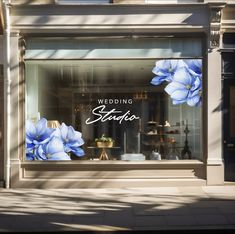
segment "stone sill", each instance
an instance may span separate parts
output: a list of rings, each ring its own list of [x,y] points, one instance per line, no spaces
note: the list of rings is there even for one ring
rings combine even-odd
[[[25,161],[20,163],[21,168],[26,168],[24,169],[31,168],[40,168],[43,170],[68,170],[66,171],[72,170],[76,170],[80,169],[87,170],[104,170],[109,169],[113,170],[117,169],[119,170],[124,169],[122,170],[137,169],[176,169],[203,168],[205,164],[201,161],[197,160],[170,160],[148,161],[116,161],[108,160],[96,161],[90,160],[78,161],[74,160],[75,161],[55,161],[47,162],[49,161],[38,162],[28,161],[30,162]],[[12,162],[12,164],[19,164],[19,162]]]
[[[88,165],[92,164],[92,165],[96,164],[98,165],[102,164],[104,165],[117,164],[126,165],[124,164],[135,165],[201,165],[205,164],[201,161],[199,160],[157,160],[135,161],[107,160],[72,160],[70,161],[25,161],[21,162],[21,165],[39,165],[37,164],[43,165],[47,164],[50,165],[54,164],[61,165],[72,165],[70,164]]]
[[[30,2],[31,1],[25,0],[12,0],[11,3],[12,6],[21,6],[19,5],[26,6],[32,6],[45,5],[52,6],[50,5],[73,6],[119,6],[134,6],[132,5],[139,6],[137,5],[144,6],[142,5],[149,6],[164,6],[162,5],[169,6],[179,6],[190,5],[194,6],[199,5],[207,5],[209,4],[201,1],[195,2],[191,2],[187,3],[187,2],[182,3],[172,2],[164,2],[148,3],[141,1],[137,1],[133,2],[127,1],[126,2],[122,1],[115,1],[112,3],[60,3],[56,0],[38,0]]]

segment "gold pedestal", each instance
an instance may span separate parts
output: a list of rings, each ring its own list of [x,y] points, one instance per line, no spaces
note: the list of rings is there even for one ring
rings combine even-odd
[[[102,148],[102,149],[99,159],[102,160],[109,160],[108,154],[107,153],[105,149],[106,148]]]

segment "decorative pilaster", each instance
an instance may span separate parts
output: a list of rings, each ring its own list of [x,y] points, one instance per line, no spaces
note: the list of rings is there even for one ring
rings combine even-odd
[[[20,52],[19,56],[21,57],[19,57],[20,63],[24,63],[25,54],[26,46],[26,42],[23,36],[20,35],[19,40],[19,48]]]
[[[10,87],[10,127],[9,129],[11,142],[10,147],[10,159],[13,160],[19,160],[20,151],[19,148],[21,142],[19,140],[20,131],[19,130],[19,106],[20,102],[19,89],[20,85],[22,85],[19,78],[19,38],[20,36],[18,31],[11,31],[10,34],[10,43],[11,47],[10,52],[10,82],[11,80]]]
[[[19,92],[19,98],[20,100],[24,100],[25,98],[25,57],[26,45],[25,38],[21,35],[19,35],[18,47],[19,47]],[[19,100],[19,111],[18,122],[22,124],[19,125],[19,159],[23,161],[25,154],[24,148],[25,136],[25,125],[23,124],[25,119],[25,112],[24,114],[25,106],[25,102],[20,102]]]

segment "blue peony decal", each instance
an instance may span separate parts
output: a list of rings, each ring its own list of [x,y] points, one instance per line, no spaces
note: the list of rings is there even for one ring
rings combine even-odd
[[[61,140],[63,143],[65,152],[69,153],[70,152],[71,152],[78,156],[82,156],[84,155],[84,151],[79,147],[84,144],[84,142],[82,138],[82,134],[80,132],[73,130],[75,129],[71,126],[67,126],[66,124],[62,123],[62,124],[58,129],[55,134],[55,135],[59,136]]]
[[[63,123],[59,128],[51,128],[47,127],[47,121],[44,117],[35,124],[29,120],[26,121],[26,159],[29,160],[72,160],[68,154],[72,153],[79,157],[84,156],[84,152],[81,147],[84,143],[82,136],[80,132],[74,130],[73,126],[68,126]]]
[[[36,149],[36,154],[40,160],[71,160],[69,156],[64,152],[64,148],[63,143],[60,138],[56,137],[52,137],[50,141],[47,144],[41,145]]]
[[[198,59],[194,59],[192,60],[161,60],[156,62],[156,66],[153,68],[152,72],[157,75],[157,76],[152,79],[151,84],[156,85],[160,85],[165,81],[169,83],[165,88],[165,90],[170,96],[174,105],[186,103],[190,106],[201,106],[202,82],[202,61]]]
[[[154,67],[152,71],[156,76],[152,79],[151,83],[154,85],[159,85],[163,82],[165,81],[170,82],[172,81],[174,74],[178,68],[179,68],[186,65],[184,63],[182,60],[161,60],[156,62],[156,66]]]

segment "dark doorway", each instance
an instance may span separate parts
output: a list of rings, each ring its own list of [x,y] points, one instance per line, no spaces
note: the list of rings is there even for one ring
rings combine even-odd
[[[1,109],[0,114],[0,186],[1,188],[3,183],[2,183],[4,176],[4,142],[3,138],[4,134],[4,87],[3,70],[3,65],[0,65],[0,105]]]
[[[223,151],[225,166],[225,181],[235,181],[235,33],[225,33],[223,36],[223,42],[222,65],[223,87],[223,138],[224,144]]]
[[[235,181],[235,33],[225,33],[223,36],[222,62],[223,89],[223,140],[224,144],[223,151],[225,167],[225,181]]]
[[[234,79],[226,79],[222,82],[224,83],[223,88],[224,103],[223,114],[223,119],[224,151],[225,173],[225,180],[228,181],[235,181],[235,76]]]

